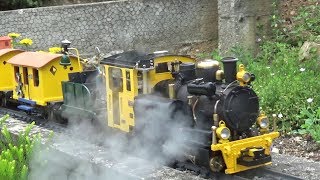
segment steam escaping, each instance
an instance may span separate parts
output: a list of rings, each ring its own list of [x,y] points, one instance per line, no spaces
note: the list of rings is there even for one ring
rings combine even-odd
[[[190,127],[190,116],[182,111],[178,111],[172,102],[160,97],[152,96],[152,98],[148,97],[139,99],[135,105],[136,110],[135,119],[136,126],[131,134],[126,134],[118,130],[107,128],[107,121],[103,112],[93,124],[92,119],[85,119],[75,115],[67,117],[69,121],[67,131],[62,134],[56,134],[49,144],[49,151],[47,146],[39,146],[35,151],[31,160],[31,168],[30,179],[35,180],[46,179],[55,180],[74,179],[78,180],[95,179],[115,179],[117,180],[128,179],[127,174],[131,174],[134,178],[135,169],[144,169],[144,167],[168,165],[178,159],[184,161],[187,147],[186,140],[190,139],[202,140],[182,129]],[[96,165],[97,161],[91,162],[90,159],[100,159],[102,164]],[[146,168],[144,173],[148,174],[150,169]],[[67,156],[66,153],[75,156],[71,157]],[[97,89],[104,84],[99,84]],[[119,167],[128,167],[122,169]],[[60,149],[58,151],[52,149]]]

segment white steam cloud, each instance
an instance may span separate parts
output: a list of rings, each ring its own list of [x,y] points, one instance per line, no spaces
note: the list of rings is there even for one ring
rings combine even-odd
[[[150,104],[150,97],[149,100],[140,100],[142,109],[138,109],[143,115],[137,123],[132,136],[120,132],[120,130],[112,130],[94,125],[87,119],[81,119],[81,117],[69,117],[69,123],[65,134],[56,134],[54,138],[50,141],[49,145],[60,149],[84,160],[67,156],[62,153],[47,147],[39,146],[35,151],[31,160],[31,172],[28,179],[35,180],[87,180],[91,179],[98,180],[107,180],[109,179],[116,180],[129,179],[123,174],[130,174],[130,172],[120,172],[119,167],[129,167],[126,170],[142,169],[148,166],[166,165],[173,162],[174,159],[185,159],[185,140],[192,138],[195,139],[194,135],[185,132],[180,129],[187,127],[190,122],[185,114],[179,112],[172,116],[171,112],[173,111],[171,103],[163,101],[159,98],[153,98],[154,105]],[[89,161],[90,157],[98,158],[104,159],[111,163],[110,168],[105,167],[109,165],[96,165]],[[105,152],[98,154],[93,154],[92,148],[89,144],[102,149]],[[103,118],[99,118],[100,123],[107,127],[107,121]],[[100,84],[98,88],[102,89],[103,84]]]

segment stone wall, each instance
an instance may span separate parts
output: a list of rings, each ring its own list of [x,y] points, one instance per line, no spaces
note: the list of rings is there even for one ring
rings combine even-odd
[[[77,47],[81,53],[92,53],[95,46],[99,46],[102,52],[120,49],[124,50],[135,49],[150,51],[165,49],[169,50],[185,43],[198,42],[210,40],[216,40],[218,37],[218,19],[217,0],[134,0],[130,1],[124,0],[118,1],[104,2],[79,5],[57,6],[32,9],[25,9],[0,12],[0,35],[4,35],[10,32],[17,32],[22,34],[22,36],[32,38],[34,42],[33,48],[39,50],[45,50],[54,45],[59,45],[62,39],[67,39],[72,42],[72,46]]]
[[[270,28],[270,18],[272,11],[272,6],[273,0],[218,0],[219,28],[218,32],[219,36],[219,50],[222,55],[233,55],[230,52],[230,48],[239,46],[246,49],[250,51],[254,54],[257,46],[263,35],[268,35]]]

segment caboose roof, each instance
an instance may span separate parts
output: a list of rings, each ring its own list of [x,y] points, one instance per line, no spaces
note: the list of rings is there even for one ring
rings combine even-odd
[[[1,38],[0,36],[0,41],[5,41],[10,40],[12,39],[8,36],[2,36]]]
[[[58,58],[61,58],[62,54],[54,54],[43,52],[23,52],[11,58],[8,62],[9,63],[14,65],[31,67],[38,68],[40,68],[44,66],[50,62]]]
[[[13,52],[23,52],[23,50],[15,49],[1,49],[0,52],[0,56],[2,56],[8,53]]]

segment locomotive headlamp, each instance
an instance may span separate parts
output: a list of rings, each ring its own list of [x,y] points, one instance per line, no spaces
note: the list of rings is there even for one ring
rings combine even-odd
[[[226,127],[225,123],[224,121],[220,121],[219,124],[219,126],[216,131],[217,135],[219,138],[220,139],[225,140],[229,139],[229,138],[231,134],[230,129]]]
[[[243,86],[247,84],[249,81],[250,83],[251,78],[251,74],[246,71],[245,72],[245,68],[243,64],[240,64],[239,66],[239,70],[236,77],[237,77],[237,79],[240,83],[241,86]]]
[[[260,127],[264,129],[268,128],[269,124],[269,120],[263,113],[262,115],[258,117],[257,121]]]
[[[251,78],[251,74],[249,73],[244,73],[243,77],[242,75],[242,80],[245,82],[249,82]]]
[[[221,131],[220,135],[222,139],[228,139],[230,136],[230,130],[227,128],[223,128]]]

